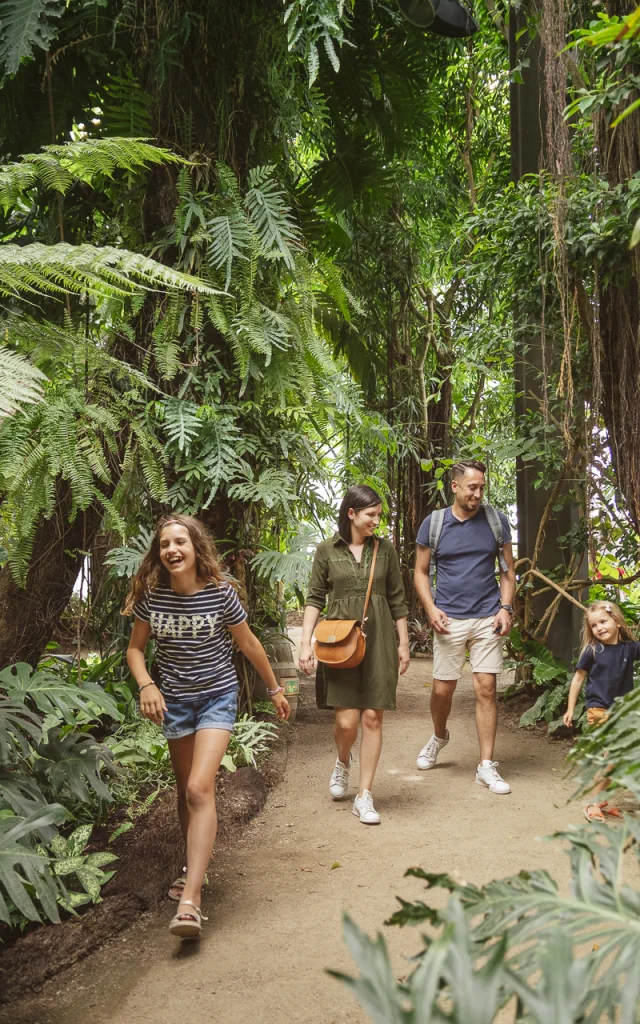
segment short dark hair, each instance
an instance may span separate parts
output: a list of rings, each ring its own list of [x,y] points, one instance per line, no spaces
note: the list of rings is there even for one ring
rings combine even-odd
[[[486,474],[486,465],[482,462],[478,460],[460,460],[451,467],[450,473],[452,482],[464,476],[465,472],[469,469],[481,472]]]
[[[349,487],[342,501],[338,516],[338,530],[340,537],[348,543],[352,541],[351,521],[348,515],[349,509],[362,510],[382,503],[382,498],[373,488],[362,484]]]

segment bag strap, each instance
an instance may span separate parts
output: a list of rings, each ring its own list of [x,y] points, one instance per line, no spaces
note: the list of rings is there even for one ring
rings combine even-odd
[[[498,512],[493,506],[487,504],[483,504],[487,521],[491,529],[498,548],[498,556],[500,567],[505,573],[508,569],[503,551],[504,545],[503,525]]]
[[[375,569],[379,544],[379,540],[375,537],[374,542],[374,549],[368,584],[363,613],[362,623],[366,622],[368,608],[373,585]]]
[[[429,533],[429,547],[433,558],[435,555],[442,531],[444,522],[444,518],[446,509],[442,508],[438,508],[431,513]]]
[[[434,584],[436,567],[436,554],[439,541],[442,533],[446,509],[442,508],[438,508],[432,512],[429,527],[429,547],[431,555],[429,574],[432,589]]]

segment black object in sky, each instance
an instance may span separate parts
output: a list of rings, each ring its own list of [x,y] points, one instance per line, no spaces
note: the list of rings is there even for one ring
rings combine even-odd
[[[474,34],[479,27],[470,10],[459,0],[398,0],[401,11],[406,19],[415,25],[430,32],[448,37],[465,37]]]

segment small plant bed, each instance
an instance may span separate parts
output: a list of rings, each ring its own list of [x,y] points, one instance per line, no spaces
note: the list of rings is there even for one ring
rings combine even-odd
[[[182,840],[177,822],[173,778],[167,744],[159,727],[139,717],[128,681],[122,678],[119,657],[74,665],[49,658],[35,671],[23,663],[0,672],[0,942],[4,945],[2,1000],[12,999],[11,977],[22,978],[28,964],[34,985],[85,954],[130,922],[131,916],[156,906],[183,863]],[[280,734],[269,703],[256,703],[257,717],[241,714],[235,725],[218,783],[220,830],[245,822],[263,807],[268,785],[259,771]]]

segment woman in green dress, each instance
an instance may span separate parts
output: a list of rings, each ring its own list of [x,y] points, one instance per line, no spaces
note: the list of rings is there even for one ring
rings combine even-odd
[[[395,709],[398,672],[404,673],[409,665],[409,647],[406,616],[408,612],[397,553],[390,541],[380,537],[366,628],[366,653],[360,665],[350,669],[335,668],[319,663],[316,676],[317,703],[320,708],[333,708],[335,713],[334,734],[338,755],[328,788],[333,799],[342,800],[348,792],[349,772],[352,761],[351,749],[357,737],[359,716],[362,724],[360,751],[360,787],[353,806],[353,813],[365,824],[379,824],[380,816],[374,807],[371,790],[381,750],[383,711]],[[381,498],[371,487],[359,485],[348,489],[340,508],[337,533],[329,540],[323,541],[316,550],[304,616],[299,665],[307,675],[313,670],[315,660],[311,643],[313,632],[327,601],[327,619],[362,619],[374,548],[374,535],[381,518]]]

